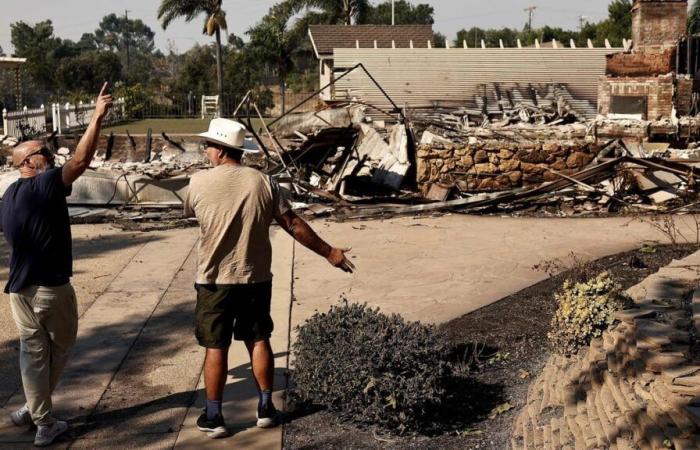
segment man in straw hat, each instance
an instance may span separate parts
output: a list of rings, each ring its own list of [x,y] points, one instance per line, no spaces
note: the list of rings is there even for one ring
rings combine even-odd
[[[244,152],[258,152],[245,148],[245,127],[236,121],[218,118],[212,120],[208,131],[200,135],[206,140],[206,153],[214,168],[194,175],[191,180],[185,206],[185,215],[199,219],[201,237],[199,245],[197,276],[196,336],[200,345],[206,348],[204,375],[206,390],[206,409],[197,421],[198,428],[213,439],[228,435],[221,412],[222,398],[227,375],[227,357],[232,338],[244,342],[248,350],[258,391],[257,427],[275,427],[281,420],[272,400],[274,362],[269,340],[274,326],[270,314],[271,288],[271,248],[269,228],[274,218],[297,241],[326,259],[330,264],[350,273],[355,268],[345,255],[349,248],[334,248],[318,237],[310,227],[291,210],[285,193],[271,177],[240,163]]]
[[[20,178],[5,191],[0,212],[0,226],[11,248],[9,280],[4,291],[10,294],[12,314],[20,335],[20,367],[26,403],[22,408],[10,415],[16,426],[37,424],[34,445],[47,446],[68,429],[67,422],[56,419],[52,413],[52,393],[59,380],[76,337],[78,321],[76,298],[70,279],[72,275],[72,241],[66,197],[70,195],[72,183],[86,171],[95,153],[102,122],[113,102],[105,82],[97,99],[95,110],[89,125],[77,146],[74,157],[61,168],[54,168],[54,156],[42,141],[26,141],[15,148],[12,155],[13,165],[19,170]]]

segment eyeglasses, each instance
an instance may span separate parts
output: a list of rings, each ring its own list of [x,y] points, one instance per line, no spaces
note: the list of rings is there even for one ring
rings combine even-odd
[[[23,165],[27,163],[30,159],[32,157],[36,155],[41,155],[45,157],[50,160],[54,157],[50,150],[46,147],[43,147],[38,150],[26,156],[24,160],[22,162]]]

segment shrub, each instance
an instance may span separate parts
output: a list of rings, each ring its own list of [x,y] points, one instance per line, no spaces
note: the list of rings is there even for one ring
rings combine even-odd
[[[328,313],[317,313],[297,328],[298,338],[293,348],[295,360],[294,380],[295,384],[294,396],[302,401],[324,406],[339,414],[341,418],[361,424],[380,425],[400,433],[430,428],[432,413],[446,398],[446,385],[452,373],[446,362],[448,351],[445,340],[435,327],[406,321],[399,315],[388,316],[363,304],[348,304],[346,300],[343,305],[333,306]]]
[[[562,292],[555,294],[555,298],[558,304],[558,308],[552,320],[552,331],[547,334],[555,351],[567,355],[575,353],[582,347],[589,345],[592,339],[600,336],[614,320],[615,312],[628,306],[631,301],[623,291],[621,286],[612,280],[607,271],[586,282],[573,282],[568,280],[564,283]]]

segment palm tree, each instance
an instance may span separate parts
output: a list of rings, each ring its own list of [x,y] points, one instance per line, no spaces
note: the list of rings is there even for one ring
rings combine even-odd
[[[203,33],[210,36],[214,35],[216,40],[217,87],[219,98],[219,116],[223,115],[223,70],[221,36],[221,30],[227,30],[226,13],[222,9],[222,0],[162,0],[157,12],[158,16],[164,31],[172,21],[179,17],[183,17],[188,22],[205,13],[205,21]]]

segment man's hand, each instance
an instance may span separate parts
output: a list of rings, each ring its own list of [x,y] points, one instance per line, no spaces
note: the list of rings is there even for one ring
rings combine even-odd
[[[111,94],[107,93],[108,83],[109,82],[105,82],[97,98],[96,103],[95,114],[100,120],[104,118],[107,114],[113,103],[113,99]]]
[[[330,264],[348,273],[352,273],[355,269],[355,265],[346,258],[345,253],[350,252],[351,248],[336,248],[329,245],[318,236],[304,220],[299,217],[291,209],[283,214],[274,217],[287,233],[288,233],[296,240],[320,256],[325,257]]]
[[[112,96],[107,93],[108,82],[105,82],[98,96],[95,107],[95,111],[85,132],[77,145],[74,156],[63,166],[62,173],[63,182],[65,186],[69,186],[84,173],[89,166],[95,154],[102,122],[112,104]]]
[[[355,267],[353,263],[346,257],[345,253],[349,253],[351,250],[351,248],[332,248],[327,258],[328,262],[335,267],[339,268],[345,272],[350,273],[354,271]]]

